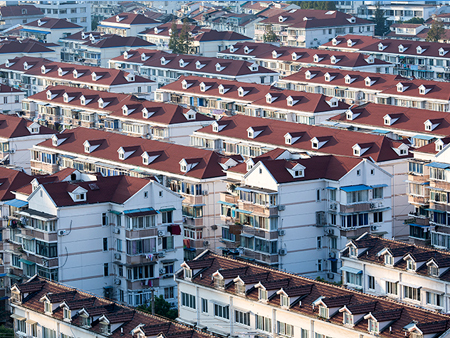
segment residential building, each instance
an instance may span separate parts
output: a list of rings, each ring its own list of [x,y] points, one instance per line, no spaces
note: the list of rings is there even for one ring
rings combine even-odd
[[[450,109],[449,102],[450,104],[450,83],[439,81],[430,81],[419,79],[408,79],[399,75],[377,74],[365,72],[342,71],[337,69],[327,70],[323,68],[312,67],[303,69],[296,73],[279,80],[279,86],[293,90],[320,93],[343,100],[348,103],[360,105],[369,102],[394,106],[415,108],[446,112]]]
[[[313,278],[320,277],[329,280],[338,280],[339,252],[345,245],[348,237],[352,238],[366,231],[391,236],[392,228],[390,183],[392,176],[368,159],[330,155],[309,157],[304,154],[292,154],[282,149],[276,149],[227,170],[228,192],[221,194],[222,209],[220,226],[222,230],[222,254],[234,255],[282,270],[289,271]],[[357,201],[352,198],[356,194],[364,197]]]
[[[108,61],[112,58],[119,56],[124,52],[130,49],[143,48],[152,48],[156,46],[138,37],[124,37],[112,34],[103,34],[99,32],[85,32],[81,31],[60,40],[64,47],[61,54],[61,61],[70,62],[77,62],[91,66],[108,67]]]
[[[257,23],[255,30],[255,40],[262,43],[264,34],[271,29],[277,36],[281,44],[287,46],[304,47],[308,48],[317,47],[327,42],[338,35],[349,33],[371,36],[373,35],[375,24],[371,21],[367,20],[337,11],[316,10],[306,9],[293,9],[283,13],[274,15]]]
[[[366,293],[389,298],[398,301],[445,313],[449,313],[448,275],[449,263],[449,252],[427,247],[419,246],[408,243],[376,237],[366,233],[358,238],[350,241],[341,255],[344,285],[350,288],[357,288]],[[422,240],[424,229],[417,224],[411,231],[411,239],[418,235]]]
[[[381,38],[377,38],[372,36],[367,36],[351,34],[347,34],[343,36],[337,36],[333,38],[329,41],[320,46],[319,45],[319,49],[326,49],[342,51],[357,52],[365,47],[379,42]]]
[[[0,41],[0,62],[3,63],[8,59],[12,59],[19,56],[27,56],[35,58],[45,58],[49,59],[53,61],[60,61],[60,56],[59,52],[57,48],[50,48],[39,42],[29,39],[26,41],[18,41],[14,40]]]
[[[142,98],[153,98],[153,92],[156,88],[156,83],[153,81],[130,72],[117,69],[112,69],[67,63],[55,62],[47,62],[48,60],[35,58],[17,57],[11,60],[7,60],[3,65],[0,65],[0,71],[8,79],[7,84],[13,87],[25,90],[28,96],[33,95],[44,90],[48,86],[66,85],[67,86],[119,93],[125,93],[135,95]]]
[[[111,297],[104,298],[49,280],[37,276],[13,286],[12,293],[11,307],[13,311],[14,325],[14,330],[17,335],[24,334],[36,334],[36,338],[42,338],[48,335],[73,335],[84,338],[92,338],[100,336],[120,336],[131,338],[139,334],[180,338],[188,336],[194,338],[212,338],[213,336],[167,319],[137,310],[119,303]],[[147,298],[144,303],[150,303]],[[51,309],[51,313],[47,311]]]
[[[35,145],[51,138],[55,131],[23,118],[13,115],[8,115],[0,114],[0,160],[1,164],[17,168],[30,174],[30,158],[31,160],[29,149]]]
[[[5,114],[16,114],[21,111],[22,101],[24,98],[24,92],[6,85],[0,84],[0,97],[1,109],[0,113]]]
[[[352,130],[385,135],[393,139],[400,139],[408,140],[412,146],[418,148],[438,139],[443,139],[450,135],[450,118],[446,112],[438,112],[434,111],[403,107],[396,107],[394,112],[391,106],[369,103],[364,105],[349,108],[345,113],[336,116],[329,119],[330,125],[334,125],[339,128],[347,128]],[[428,121],[434,121],[430,129]]]
[[[335,98],[326,97],[321,94],[303,93],[287,90],[280,90],[269,85],[249,84],[241,82],[221,80],[210,82],[201,77],[181,77],[176,81],[158,89],[154,100],[161,102],[170,102],[192,106],[200,112],[205,113],[211,116],[240,114],[275,119],[292,122],[308,124],[318,124],[324,121],[340,112],[344,113],[349,106]]]
[[[391,39],[415,40],[423,41],[426,39],[429,28],[422,24],[400,23],[390,25],[390,32],[386,36]]]
[[[386,20],[388,24],[396,23],[406,21],[415,18],[426,20],[432,16],[436,12],[437,8],[436,4],[420,2],[416,3],[414,2],[391,1],[384,3],[384,2],[380,4],[380,8],[385,14]],[[374,19],[377,8],[375,3],[369,2],[367,4],[363,4],[357,8],[357,15],[363,19],[372,20]]]
[[[37,20],[23,24],[20,33],[21,37],[27,38],[31,38],[42,42],[59,44],[59,40],[82,30],[84,28],[81,26],[76,24],[66,20],[67,19],[61,19],[46,17],[44,17]]]
[[[393,222],[391,236],[397,238],[407,238],[409,233],[404,221],[413,208],[409,205],[406,190],[406,181],[408,169],[408,159],[412,157],[406,144],[400,141],[395,141],[383,136],[367,134],[345,130],[280,121],[240,115],[225,117],[209,126],[194,132],[191,138],[191,145],[197,147],[219,151],[227,155],[239,155],[249,158],[261,156],[267,152],[276,148],[286,149],[293,153],[298,152],[304,152],[311,155],[332,155],[353,156],[372,159],[380,168],[393,175],[390,186],[393,206],[392,216]]]
[[[335,38],[322,46],[323,48],[338,49],[342,46],[346,50],[350,49],[367,55],[371,55],[380,59],[394,64],[394,74],[398,74],[403,76],[435,80],[446,80],[450,79],[450,62],[448,54],[448,44],[446,43],[395,39],[374,40],[372,44],[361,43],[352,45],[353,39],[345,36]]]
[[[237,33],[242,34],[251,38],[254,39],[255,35],[255,24],[264,19],[263,17],[257,17],[256,15],[241,13],[226,13],[213,19],[209,19],[205,24],[215,30],[222,31],[233,31]]]
[[[140,177],[153,176],[157,177],[160,183],[183,196],[184,235],[185,257],[192,258],[206,248],[214,248],[214,240],[218,235],[216,225],[220,214],[219,193],[226,191],[225,175],[224,170],[235,165],[243,159],[239,156],[225,156],[212,151],[134,137],[103,131],[79,127],[72,130],[67,130],[47,142],[41,143],[33,147],[32,152],[33,157],[31,161],[33,174],[51,174],[61,169],[72,168],[89,173],[100,173],[104,176],[112,176],[122,174]],[[92,144],[94,148],[87,148],[87,144]]]
[[[17,25],[21,25],[31,21],[34,21],[45,16],[41,10],[37,8],[33,5],[23,5],[21,6],[17,5],[1,6],[0,9],[0,31],[13,27]]]
[[[122,12],[121,7],[116,1],[90,1],[91,13],[92,17],[99,21],[106,19]],[[89,31],[93,28],[89,28],[85,31]]]
[[[168,47],[171,34],[172,34],[172,22],[168,22],[159,25],[153,28],[146,29],[140,32],[136,35],[147,41],[151,43],[156,45],[157,49],[162,50],[169,50],[169,47]],[[201,27],[191,24],[193,25],[188,25],[189,32],[193,35],[198,34],[202,29]],[[177,29],[179,32],[184,24],[176,24]]]
[[[46,1],[47,0],[31,1],[27,0],[26,3],[34,3],[36,7],[42,10],[46,17],[58,19],[63,19],[69,21],[74,24],[81,26],[83,30],[88,31],[92,30],[91,13],[91,5],[90,1],[52,1],[54,0]]]
[[[183,258],[181,197],[153,179],[132,177],[124,175],[104,177],[100,175],[93,179],[85,178],[78,172],[74,171],[58,181],[40,182],[33,181],[31,185],[15,190],[16,198],[29,204],[26,209],[14,210],[10,217],[10,225],[16,220],[18,227],[10,226],[7,231],[8,246],[4,252],[6,265],[15,270],[22,270],[22,275],[32,278],[35,274],[76,287],[82,287],[92,293],[99,295],[109,293],[111,297],[132,306],[144,304],[151,298],[152,288],[159,295],[164,295],[165,288],[175,289],[176,285],[170,277],[179,267]],[[176,302],[175,292],[167,301]]]
[[[336,68],[342,70],[360,71],[389,74],[392,74],[394,65],[371,56],[366,56],[360,53],[342,52],[337,53],[334,51],[321,50],[321,51],[310,49],[294,47],[279,47],[268,44],[256,43],[238,43],[217,54],[218,57],[222,57],[226,59],[251,60],[262,66],[279,72],[281,77],[292,75],[305,67],[315,67]]]
[[[287,11],[301,8],[297,5],[293,4],[289,4],[285,2],[279,1],[247,1],[240,6],[241,11],[246,14],[263,15],[269,9],[273,9]]]
[[[202,76],[208,78],[230,80],[252,83],[272,84],[278,81],[278,73],[248,61],[232,60],[226,60],[218,58],[210,58],[192,55],[185,55],[173,54],[162,51],[142,49],[126,51],[122,56],[110,60],[110,68],[123,69],[131,69],[141,75],[157,82],[159,87],[177,80],[181,75],[190,76],[188,75]]]
[[[179,321],[195,326],[206,327],[210,331],[222,335],[235,335],[242,337],[256,333],[270,337],[284,336],[291,337],[385,337],[404,338],[406,333],[409,337],[447,336],[448,315],[406,304],[402,304],[386,298],[373,296],[292,274],[217,255],[207,252],[194,260],[182,264],[183,268],[176,276],[181,300],[179,307]]]
[[[189,145],[189,138],[194,131],[212,123],[214,120],[195,111],[173,104],[140,100],[130,95],[62,86],[53,87],[49,86],[47,90],[29,97],[23,102],[23,113],[29,118],[41,121],[46,121],[56,129],[56,125],[60,125],[65,129],[70,129],[80,126],[88,128],[103,129],[124,134],[185,145]]]
[[[157,21],[140,14],[128,13],[124,12],[101,21],[98,27],[98,30],[106,34],[113,34],[125,37],[137,36],[138,33],[146,29],[155,27],[161,24]]]

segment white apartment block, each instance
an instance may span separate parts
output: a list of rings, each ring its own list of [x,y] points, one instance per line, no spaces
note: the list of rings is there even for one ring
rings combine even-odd
[[[0,6],[0,31],[8,29],[17,25],[21,25],[26,23],[32,21],[36,20],[45,16],[45,15],[41,10],[37,8],[33,5],[21,5],[23,6],[15,5],[11,5],[7,6]]]
[[[389,24],[395,23],[401,21],[406,21],[415,18],[419,18],[426,21],[429,18],[437,11],[438,7],[433,4],[425,4],[421,2],[416,3],[407,1],[403,2],[390,1],[385,3],[381,3],[380,9],[384,11],[386,19]],[[373,21],[376,9],[376,3],[369,2],[366,4],[362,4],[358,7],[357,12],[358,17]]]
[[[145,16],[141,14],[137,14],[124,12],[103,20],[102,20],[98,26],[98,30],[106,34],[115,34],[124,37],[130,37],[137,36],[141,32],[149,28],[152,28],[160,24],[158,21],[152,19]]]
[[[82,26],[75,24],[64,19],[52,18],[46,16],[35,21],[30,22],[23,24],[20,30],[20,36],[24,38],[29,38],[43,42],[55,44],[60,45],[60,39],[66,37],[75,33],[82,30],[84,28]]]
[[[16,89],[6,85],[0,84],[0,92],[1,114],[15,114],[21,111],[21,103],[24,98],[25,94],[23,91]]]
[[[448,316],[435,312],[383,298],[349,290],[303,277],[216,255],[207,252],[194,260],[182,264],[183,268],[176,276],[179,292],[179,321],[198,328],[202,328],[218,335],[244,337],[253,336],[306,338],[343,337],[353,338],[392,337],[398,338],[411,337],[419,338],[430,337],[448,337]]]

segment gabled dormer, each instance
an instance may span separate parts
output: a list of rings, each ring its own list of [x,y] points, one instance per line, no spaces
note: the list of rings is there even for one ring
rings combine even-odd
[[[420,85],[418,89],[419,89],[419,94],[421,95],[425,95],[433,89],[434,89],[435,86],[433,85],[422,85],[424,84]]]
[[[356,23],[356,18],[353,16],[349,17],[351,18],[347,18],[347,21],[351,23]]]
[[[125,77],[125,79],[129,82],[134,82],[135,80],[135,75],[132,73],[128,73]]]
[[[212,84],[203,82],[201,82],[199,88],[200,86],[200,91],[203,92],[205,92],[212,87]]]
[[[134,112],[136,108],[130,106],[130,107],[126,105],[123,105],[122,107],[122,111],[123,115],[127,116],[133,112]]]
[[[416,49],[417,54],[421,54],[427,50],[428,48],[428,46],[417,46]]]
[[[72,134],[73,133],[62,133],[60,134],[53,134],[52,137],[52,145],[56,147],[58,146],[68,139]]]
[[[350,84],[356,80],[356,76],[352,77],[351,75],[347,74],[344,78],[346,84]]]
[[[365,86],[369,87],[373,85],[376,81],[376,79],[375,78],[367,77],[365,79]]]
[[[388,46],[387,44],[383,44],[381,41],[378,45],[378,50],[380,51],[384,51]]]
[[[142,117],[146,119],[147,119],[153,116],[161,107],[151,107],[147,108],[145,106],[142,110]]]
[[[199,70],[203,68],[206,64],[202,64],[199,60],[195,62],[196,66],[196,69]]]
[[[63,312],[63,321],[68,322],[70,323],[72,320],[72,312],[66,302],[65,301],[59,306],[62,308]]]
[[[62,77],[63,76],[68,73],[68,71],[63,69],[60,67],[58,69],[58,76]]]
[[[335,55],[331,56],[330,60],[331,64],[337,64],[340,60],[341,62],[342,57],[338,56],[333,56]]]
[[[442,139],[438,139],[434,142],[435,144],[435,151],[437,152],[442,151],[445,145],[444,141]]]
[[[436,259],[431,258],[426,264],[427,268],[427,272],[430,277],[439,277],[441,273],[440,272],[439,266],[435,260]]]
[[[328,142],[329,138],[327,137],[315,137],[311,139],[311,148],[314,149],[319,149]]]
[[[247,128],[247,134],[248,138],[254,139],[255,138],[259,136],[266,128],[266,126],[260,126],[256,127],[251,127]]]
[[[124,59],[128,59],[132,56],[134,55],[132,54],[127,51],[126,51],[123,53]]]
[[[440,125],[443,119],[429,119],[424,122],[425,130],[426,131],[432,131]]]
[[[384,125],[390,126],[394,124],[401,116],[400,114],[387,114],[383,117]]]
[[[76,202],[82,202],[86,201],[87,197],[87,190],[80,186],[77,187],[71,191],[69,191],[69,194],[73,201]]]
[[[8,68],[14,65],[16,63],[14,62],[13,62],[8,59],[6,59],[5,64],[6,67]]]
[[[250,71],[254,72],[258,71],[259,67],[260,66],[256,63],[252,63],[249,67]]]
[[[59,95],[57,94],[59,93],[55,93],[50,90],[47,90],[46,94],[47,98],[47,100],[52,100]]]
[[[339,45],[342,41],[341,39],[337,39],[336,37],[332,39],[332,45],[335,46]]]
[[[438,51],[439,51],[439,56],[444,56],[448,53],[449,49],[447,48],[444,49],[442,46]]]
[[[269,295],[268,296],[268,291],[264,286],[263,284],[259,283],[254,286],[257,290],[258,288],[258,299],[260,302],[267,303]]]
[[[18,285],[13,285],[15,286],[11,287],[10,292],[11,296],[10,297],[10,302],[13,304],[21,304],[22,302],[22,294],[20,290],[17,286]]]
[[[239,87],[238,90],[238,96],[240,97],[244,97],[248,92],[249,94],[249,89],[247,88],[244,89],[243,87]]]
[[[154,162],[161,154],[161,152],[155,152],[157,151],[151,152],[144,151],[141,155],[142,159],[142,163],[145,165],[148,165]]]
[[[305,132],[289,132],[284,135],[285,140],[285,144],[288,145],[292,145],[300,139],[304,133]]]
[[[111,324],[107,317],[104,315],[99,318],[99,320],[100,330],[103,335],[111,335],[112,332],[111,328]]]
[[[287,20],[287,17],[285,17],[281,15],[278,17],[278,22],[282,23],[283,22]]]
[[[139,146],[132,146],[128,147],[120,147],[117,152],[118,152],[118,156],[120,160],[124,160],[128,159],[131,155],[135,153],[138,147]]]
[[[28,127],[27,125],[27,128],[31,135],[32,134],[39,134],[40,132],[41,125],[39,123],[35,122],[31,123]]]
[[[196,112],[194,110],[190,109],[186,112],[183,112],[183,116],[184,115],[186,119],[191,121],[196,119]]]
[[[185,59],[180,59],[179,62],[179,66],[182,68],[186,67],[190,62],[188,61],[183,60]]]
[[[227,123],[219,121],[214,121],[212,124],[212,128],[213,132],[217,133],[223,130],[227,125]]]
[[[304,55],[301,53],[293,52],[291,55],[292,60],[295,61],[301,58]]]
[[[247,54],[248,54],[250,53],[254,50],[250,48],[251,47],[245,46],[244,49],[244,53]]]
[[[290,96],[289,96],[286,98],[287,106],[291,106],[291,107],[298,103],[299,101],[300,103],[301,97],[299,96],[294,96],[296,97]]]
[[[360,112],[356,112],[355,110],[355,112],[350,109],[349,108],[346,112],[346,119],[352,121],[356,119],[361,113]]]
[[[193,169],[195,167],[200,163],[200,159],[198,158],[184,158],[179,162],[180,166],[180,171],[186,173]]]
[[[216,72],[220,72],[226,68],[225,66],[220,64],[221,63],[216,63],[215,68],[216,68]]]
[[[154,34],[158,34],[163,31],[163,29],[156,27],[154,27]]]
[[[89,314],[86,309],[82,308],[78,313],[79,316],[81,320],[81,327],[86,328],[91,328],[92,324],[92,318]]]
[[[286,292],[285,292],[283,289],[283,288],[278,291],[277,292],[280,298],[280,304],[279,304],[281,308],[288,309],[290,308],[291,301],[290,298]]]
[[[335,97],[331,97],[330,99],[325,101],[330,107],[338,107],[339,103],[339,99],[338,99]]]
[[[386,247],[379,252],[378,251],[377,256],[383,258],[384,264],[387,266],[392,266],[401,258],[395,258],[390,249]]]
[[[328,73],[325,73],[324,77],[326,82],[331,82],[336,76],[336,74],[335,73],[331,73],[327,72]]]
[[[223,95],[224,94],[230,90],[230,86],[225,86],[222,84],[221,84],[218,86],[219,94]]]
[[[372,144],[370,143],[358,143],[353,146],[352,145],[353,155],[356,156],[362,156],[367,150],[371,148]]]
[[[145,62],[146,61],[151,57],[145,53],[142,53],[141,56],[141,61]]]
[[[95,150],[102,144],[104,140],[102,139],[100,140],[86,140],[83,144],[85,153],[91,153]]]
[[[370,64],[374,64],[375,62],[375,57],[372,55],[370,55],[366,57],[365,58],[366,63]]]
[[[221,275],[220,270],[218,270],[212,274],[213,282],[214,280],[214,287],[218,289],[222,289],[222,291],[225,287],[225,280],[223,276]]]
[[[283,54],[281,53],[280,53],[275,50],[273,50],[272,53],[272,58],[276,59]]]
[[[170,57],[168,60],[166,57],[162,56],[160,59],[161,65],[163,65],[163,66],[168,64],[171,60]]]
[[[393,147],[392,149],[396,152],[398,156],[407,156],[409,153],[409,146],[404,143],[399,143],[401,144],[397,147]]]
[[[290,173],[293,178],[301,178],[305,176],[305,169],[307,168],[297,162],[292,168],[287,168],[288,172]]]
[[[317,63],[318,63],[324,59],[324,56],[322,55],[315,54],[313,57],[314,62]]]
[[[427,336],[424,336],[424,332],[418,327],[418,322],[415,320],[414,320],[404,327],[403,328],[404,332],[405,330],[405,337],[416,338],[423,338]]]
[[[102,109],[106,108],[111,102],[113,100],[104,100],[103,98],[99,98],[97,102],[98,102],[98,107]]]
[[[356,44],[357,40],[348,39],[347,42],[347,47],[352,47]]]
[[[309,80],[313,78],[317,75],[317,72],[312,72],[309,70],[308,69],[305,73],[305,79]]]
[[[41,73],[44,74],[48,73],[51,69],[52,68],[49,68],[44,65],[42,65],[41,68]]]
[[[348,254],[350,258],[357,258],[359,254],[358,249],[358,248],[354,242],[352,241],[351,241],[347,243],[346,246],[348,249]]]
[[[74,78],[77,79],[81,77],[84,73],[85,72],[80,70],[74,69],[72,73]]]
[[[234,46],[233,44],[229,49],[231,53],[232,53],[236,52],[239,48]]]
[[[97,72],[92,72],[91,76],[92,80],[93,81],[97,81],[103,77],[103,74],[95,73]]]
[[[245,282],[240,278],[242,277],[238,276],[232,281],[235,283],[235,291],[238,295],[245,296],[246,294],[247,288]]]
[[[407,254],[404,258],[403,256],[403,260],[406,261],[406,270],[412,272],[416,272],[417,268],[417,264],[414,258],[411,254]]]
[[[183,267],[183,271],[184,279],[185,279],[190,282],[193,276],[193,272],[192,270],[186,262],[184,262],[180,265],[182,269]]]
[[[267,103],[271,104],[272,103],[278,99],[279,95],[276,95],[272,93],[267,93],[265,96],[266,100],[266,104]]]
[[[405,46],[402,44],[401,43],[398,47],[398,51],[401,53],[405,52],[409,47],[409,45]]]
[[[181,82],[182,86],[182,89],[186,90],[187,89],[193,85],[193,82],[189,81],[189,82],[185,79]]]
[[[405,83],[399,82],[399,84],[398,82],[396,86],[397,88],[397,92],[403,92],[409,88],[410,86],[410,85]]]

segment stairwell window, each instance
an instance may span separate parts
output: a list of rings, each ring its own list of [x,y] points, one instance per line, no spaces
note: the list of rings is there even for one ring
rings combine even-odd
[[[235,323],[241,324],[246,326],[250,326],[250,313],[248,312],[244,312],[237,310],[235,310]]]
[[[214,304],[214,315],[217,317],[229,320],[229,307],[228,305],[224,306],[219,304]]]

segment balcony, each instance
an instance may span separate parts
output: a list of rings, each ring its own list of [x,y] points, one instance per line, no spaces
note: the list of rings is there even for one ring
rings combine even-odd
[[[126,281],[127,285],[127,288],[130,290],[136,290],[148,288],[157,287],[159,286],[159,280],[158,278],[154,279],[149,279],[151,282],[150,286],[148,282],[146,283],[147,280],[130,281],[128,280]]]
[[[346,205],[341,204],[340,207],[340,212],[343,213],[350,213],[359,212],[368,211],[375,208],[371,208],[372,203],[366,202],[362,202],[364,203],[361,203]]]
[[[266,239],[268,240],[277,239],[278,237],[278,231],[267,231],[255,228],[250,226],[244,225],[243,224],[242,233],[242,234],[246,234],[248,235]]]
[[[126,230],[125,232],[126,238],[131,239],[136,239],[146,237],[157,236],[158,234],[158,228],[154,227],[156,228],[137,230]]]
[[[39,161],[31,160],[30,163],[31,163],[31,167],[34,172],[41,172],[45,173],[52,174],[60,170],[58,164],[52,164],[44,163]]]
[[[195,218],[187,216],[183,216],[184,218],[184,225],[195,227],[202,227],[203,225],[203,218]]]
[[[203,195],[190,195],[182,194],[181,192],[181,194],[184,198],[183,203],[191,205],[194,205],[203,204]]]
[[[225,202],[233,204],[237,204],[238,202],[238,196],[232,195],[228,193],[220,193],[220,200]]]
[[[444,212],[450,212],[450,205],[442,203],[436,203],[432,201],[431,201],[430,205],[430,209],[433,209]]]
[[[244,254],[240,257],[244,257],[262,263],[269,265],[274,265],[278,264],[279,260],[278,255],[276,254],[269,254],[257,252],[248,249],[244,249]]]
[[[429,204],[429,197],[427,196],[412,195],[408,195],[408,201],[410,204],[427,205]]]
[[[265,206],[242,201],[238,199],[238,208],[252,213],[252,214],[256,214],[262,216],[269,217],[273,217],[278,215],[278,206]]]
[[[371,226],[369,225],[365,225],[367,226],[353,227],[348,227],[350,228],[343,227],[339,227],[339,228],[341,232],[341,236],[349,238],[356,238],[367,232],[370,232],[371,230]]]

